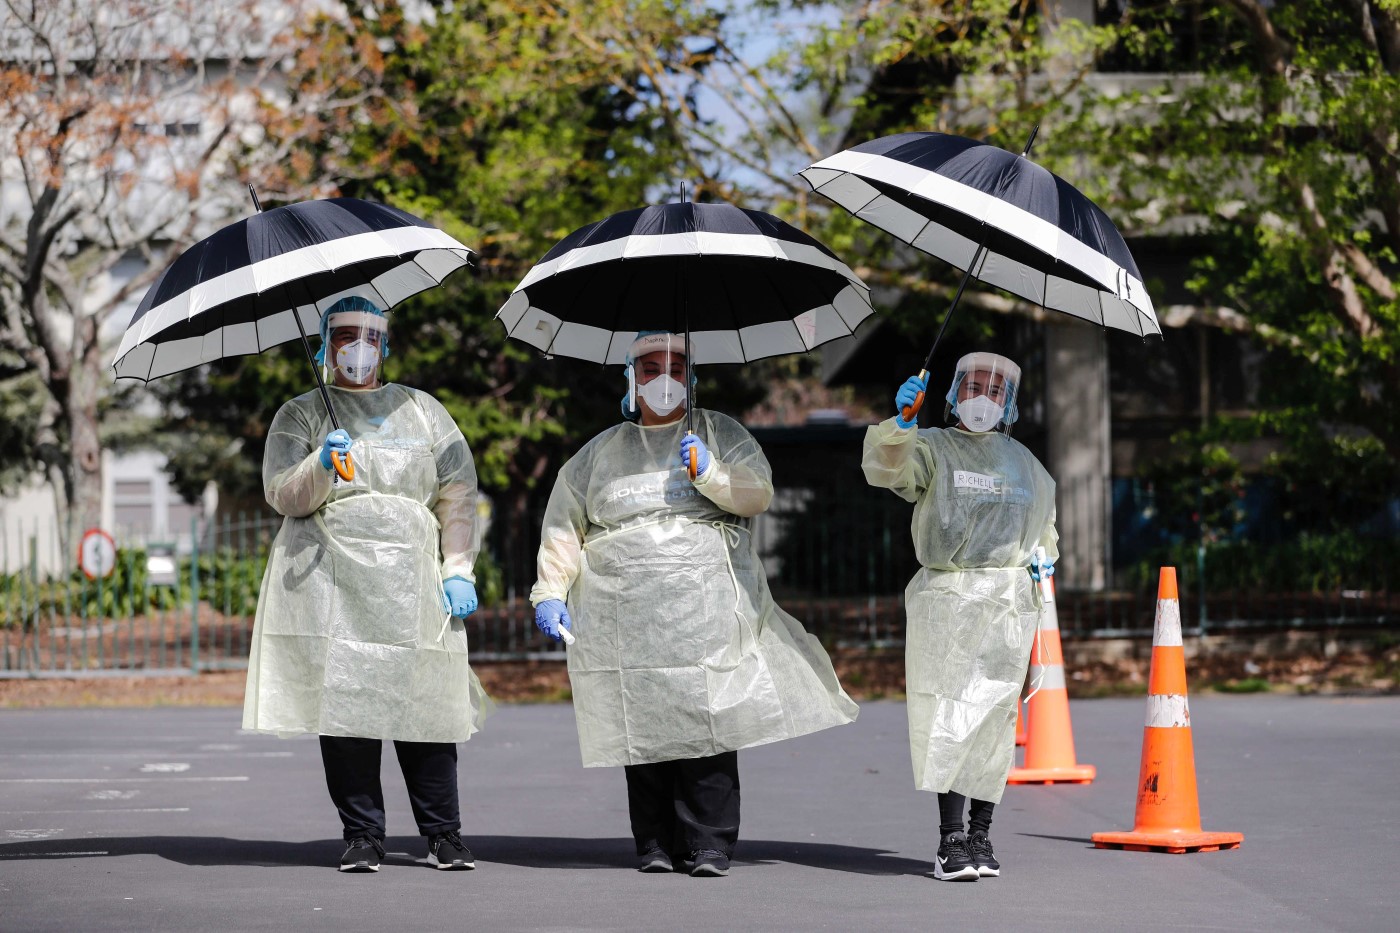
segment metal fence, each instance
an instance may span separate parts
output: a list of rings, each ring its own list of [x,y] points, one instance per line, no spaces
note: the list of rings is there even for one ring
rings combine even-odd
[[[250,633],[267,552],[281,519],[251,516],[193,525],[189,537],[181,541],[119,540],[110,574],[91,578],[80,569],[75,535],[36,525],[4,536],[0,565],[11,569],[0,578],[0,677],[69,676],[133,673],[173,673],[246,667]],[[22,554],[9,552],[17,540]]]
[[[245,668],[259,588],[271,542],[282,520],[274,515],[246,515],[197,524],[178,550],[160,542],[120,540],[111,576],[91,580],[78,568],[73,537],[32,529],[5,530],[0,579],[0,677],[91,676]],[[1360,551],[1325,574],[1292,574],[1283,556],[1297,550],[1306,564],[1311,544],[1279,540],[1270,544],[1153,539],[1150,548],[1114,532],[1114,554],[1133,558],[1116,562],[1112,586],[1095,591],[1064,589],[1058,594],[1058,621],[1066,637],[1150,636],[1156,593],[1156,557],[1178,566],[1183,623],[1193,633],[1341,626],[1400,626],[1400,595],[1393,590],[1389,555],[1394,540],[1366,538]],[[777,601],[830,647],[849,649],[890,648],[904,644],[903,588],[917,569],[910,544],[910,505],[877,490],[848,489],[838,496],[788,490],[754,523],[753,534]],[[535,630],[528,594],[533,578],[541,515],[533,511],[492,520],[477,568],[482,605],[468,626],[475,659],[562,658],[560,650]],[[1114,493],[1115,523],[1143,537],[1143,517],[1158,509],[1149,489]],[[17,540],[23,553],[9,552]]]

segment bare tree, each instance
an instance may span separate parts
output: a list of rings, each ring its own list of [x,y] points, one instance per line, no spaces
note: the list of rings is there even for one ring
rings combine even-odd
[[[34,467],[47,472],[71,528],[97,523],[101,510],[102,468],[99,407],[110,384],[106,355],[119,328],[113,312],[142,292],[179,252],[249,207],[241,181],[269,176],[278,188],[287,176],[277,164],[286,149],[266,142],[268,125],[276,122],[285,141],[292,107],[314,114],[317,89],[303,88],[294,101],[280,77],[299,50],[297,25],[307,22],[303,0],[0,0],[0,315],[0,354],[23,361],[23,373],[43,385]],[[301,121],[314,133],[317,121]]]

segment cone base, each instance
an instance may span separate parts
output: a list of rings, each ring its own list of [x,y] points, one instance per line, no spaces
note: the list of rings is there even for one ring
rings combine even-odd
[[[1096,848],[1136,851],[1155,851],[1176,854],[1234,849],[1239,848],[1243,838],[1242,833],[1222,832],[1180,833],[1162,832],[1141,832],[1134,831],[1093,833],[1091,838]]]
[[[1046,768],[1013,768],[1008,777],[1007,784],[1050,784],[1061,783],[1090,784],[1096,776],[1096,767],[1092,765],[1073,765],[1064,767]]]

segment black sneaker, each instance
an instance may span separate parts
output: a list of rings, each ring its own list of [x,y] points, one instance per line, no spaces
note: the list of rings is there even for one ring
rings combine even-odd
[[[979,830],[969,834],[967,841],[967,848],[977,868],[980,877],[999,877],[1000,866],[994,855],[992,845],[986,833]]]
[[[690,871],[691,876],[698,877],[712,877],[727,876],[730,865],[730,859],[724,853],[714,850],[704,849],[692,853],[691,859],[693,865]]]
[[[427,863],[439,870],[466,870],[475,868],[472,854],[463,843],[457,831],[448,832],[432,835],[429,839]]]
[[[359,836],[347,841],[347,847],[340,860],[339,872],[377,872],[380,868],[380,863],[385,853],[383,846],[377,839],[369,836]]]
[[[954,832],[943,836],[936,854],[934,873],[936,879],[948,881],[977,881],[979,877],[979,870],[968,849],[966,833]]]
[[[671,873],[674,869],[673,862],[668,854],[659,846],[653,846],[642,855],[638,870],[644,873]]]

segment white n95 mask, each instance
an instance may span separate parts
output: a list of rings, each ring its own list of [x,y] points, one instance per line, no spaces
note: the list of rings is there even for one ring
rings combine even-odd
[[[964,427],[972,432],[981,433],[994,429],[1001,420],[1003,413],[1003,406],[983,394],[957,403],[957,414]]]
[[[349,381],[359,384],[365,384],[373,379],[380,362],[380,351],[378,346],[363,340],[357,340],[336,350],[335,366]]]
[[[686,393],[683,385],[668,374],[661,374],[645,384],[637,385],[636,390],[637,395],[646,402],[649,408],[658,415],[663,416],[668,415],[678,407],[684,405]]]

